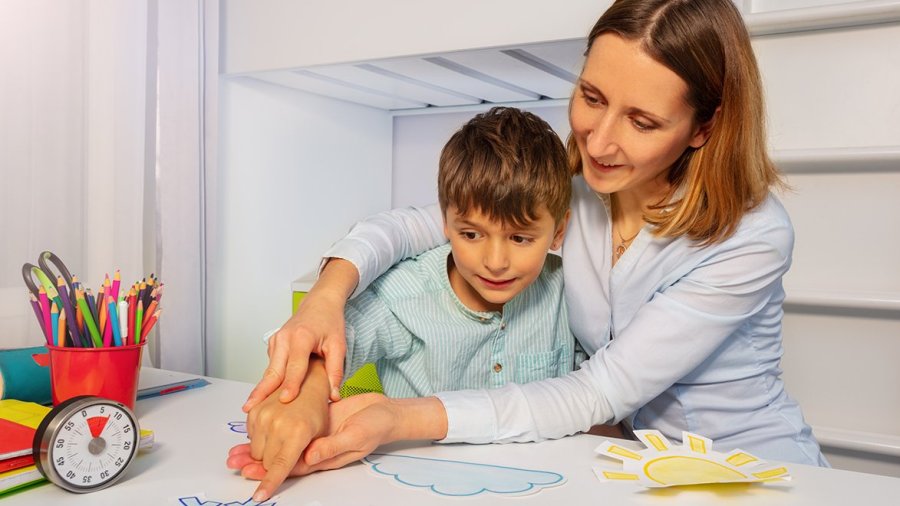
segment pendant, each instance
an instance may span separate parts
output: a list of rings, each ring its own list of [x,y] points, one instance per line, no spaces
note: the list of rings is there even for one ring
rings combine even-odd
[[[620,244],[615,248],[614,253],[616,260],[617,260],[623,255],[626,250],[626,246],[624,244]]]

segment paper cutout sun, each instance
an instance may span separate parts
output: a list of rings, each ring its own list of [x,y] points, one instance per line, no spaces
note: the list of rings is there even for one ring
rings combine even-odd
[[[594,469],[599,479],[606,481],[636,481],[648,487],[660,487],[716,483],[759,482],[791,480],[787,470],[784,466],[771,467],[764,461],[744,451],[737,449],[727,454],[712,451],[712,440],[689,432],[683,432],[683,444],[675,447],[657,430],[639,430],[634,432],[647,449],[636,451],[627,449],[614,442],[606,441],[596,448],[596,452],[623,462],[622,470]]]

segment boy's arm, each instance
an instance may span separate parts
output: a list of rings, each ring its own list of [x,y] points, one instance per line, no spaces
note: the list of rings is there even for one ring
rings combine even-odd
[[[291,473],[303,452],[311,440],[327,432],[329,385],[322,359],[312,358],[304,381],[296,400],[286,404],[279,401],[277,392],[270,395],[249,413],[247,426],[250,439],[248,460],[232,459],[238,447],[233,448],[227,463],[232,468],[240,468],[245,476],[252,477],[259,474],[259,465],[266,471],[254,495],[254,501],[266,500]]]
[[[332,400],[339,400],[338,388],[342,380],[345,349],[344,318],[344,306],[348,297],[358,283],[359,275],[353,264],[343,259],[331,259],[323,269],[318,280],[303,300],[297,311],[270,339],[268,345],[269,364],[260,381],[250,394],[242,409],[248,412],[275,391],[280,389],[279,398],[285,403],[294,399],[306,374],[309,357],[314,354],[325,358],[326,370],[334,374],[329,376]]]
[[[345,309],[346,327],[346,346],[345,377],[349,377],[365,364],[376,362],[381,359],[395,359],[405,356],[412,347],[413,335],[398,319],[381,297],[370,288],[366,290],[348,303]]]

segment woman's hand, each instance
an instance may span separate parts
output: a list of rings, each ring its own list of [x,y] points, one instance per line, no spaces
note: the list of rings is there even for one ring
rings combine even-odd
[[[302,457],[309,469],[315,470],[336,469],[365,457],[381,445],[400,440],[439,440],[447,436],[447,415],[442,403],[436,398],[390,399],[380,394],[364,394],[350,397],[330,405],[329,416],[330,428],[328,436],[316,439],[308,446]]]
[[[279,401],[287,403],[292,401],[297,395],[307,370],[310,354],[323,356],[332,400],[338,400],[340,396],[338,391],[343,375],[343,365],[346,347],[343,311],[346,301],[358,282],[358,272],[350,262],[340,259],[330,259],[315,285],[304,298],[297,311],[279,331],[270,338],[268,345],[269,364],[260,381],[253,390],[242,408],[244,412],[248,412],[280,387]]]

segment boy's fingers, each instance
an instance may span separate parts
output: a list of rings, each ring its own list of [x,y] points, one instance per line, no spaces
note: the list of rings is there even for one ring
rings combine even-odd
[[[250,456],[255,460],[262,462],[265,454],[266,442],[266,436],[265,431],[256,437],[250,439]]]
[[[243,469],[247,466],[253,464],[257,464],[262,465],[259,461],[252,459],[248,452],[244,454],[232,455],[227,458],[226,463],[226,467],[233,470],[241,470],[243,475]]]
[[[250,450],[248,443],[242,443],[232,447],[228,453],[228,457],[243,454],[249,454]]]
[[[242,477],[253,480],[260,481],[264,478],[266,472],[264,468],[261,463],[253,462],[246,465],[240,469],[240,473]]]
[[[266,500],[273,495],[275,491],[293,471],[299,460],[302,450],[306,445],[304,441],[302,444],[285,444],[271,460],[271,461],[264,464],[266,472],[261,482],[253,496],[254,501],[260,502]]]

